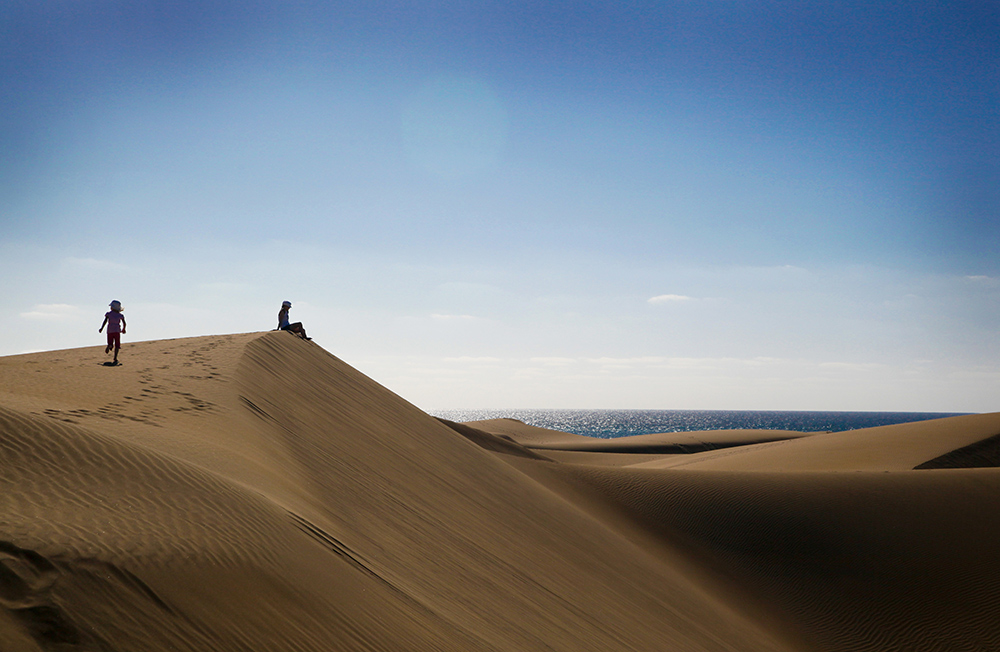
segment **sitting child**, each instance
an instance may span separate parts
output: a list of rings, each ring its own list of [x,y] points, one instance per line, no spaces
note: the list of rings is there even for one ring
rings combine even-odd
[[[284,301],[278,315],[278,330],[285,330],[297,334],[304,339],[311,340],[311,338],[307,337],[306,332],[301,322],[290,323],[289,316],[289,311],[292,305],[290,301]]]

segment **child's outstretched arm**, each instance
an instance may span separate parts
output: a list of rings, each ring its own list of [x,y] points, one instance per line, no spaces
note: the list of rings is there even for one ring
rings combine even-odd
[[[105,318],[100,328],[99,329],[99,333],[103,331],[103,328],[107,325],[108,321],[108,317],[106,315]]]
[[[123,315],[121,322],[122,320],[122,334],[125,334],[126,332],[126,321]]]

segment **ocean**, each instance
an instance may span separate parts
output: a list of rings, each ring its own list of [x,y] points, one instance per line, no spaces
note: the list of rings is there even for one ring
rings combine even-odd
[[[434,416],[459,422],[501,418],[513,418],[534,426],[598,438],[613,438],[654,433],[736,429],[769,429],[811,432],[842,431],[955,416],[961,413],[777,411],[629,410],[509,409],[505,410],[443,410],[429,412]]]

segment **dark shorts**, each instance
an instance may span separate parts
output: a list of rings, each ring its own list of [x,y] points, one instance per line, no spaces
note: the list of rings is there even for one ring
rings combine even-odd
[[[121,333],[117,332],[112,332],[108,331],[107,334],[108,348],[112,348],[112,347],[116,350],[120,350],[121,347],[120,342],[120,337]]]

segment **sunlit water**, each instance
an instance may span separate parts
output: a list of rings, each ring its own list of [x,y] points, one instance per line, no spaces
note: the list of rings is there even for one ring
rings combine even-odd
[[[955,413],[863,412],[758,411],[637,410],[636,410],[451,410],[431,411],[432,415],[459,422],[501,418],[513,418],[535,426],[599,438],[611,438],[654,433],[706,430],[751,429],[771,429],[807,432],[841,431],[955,416]]]

